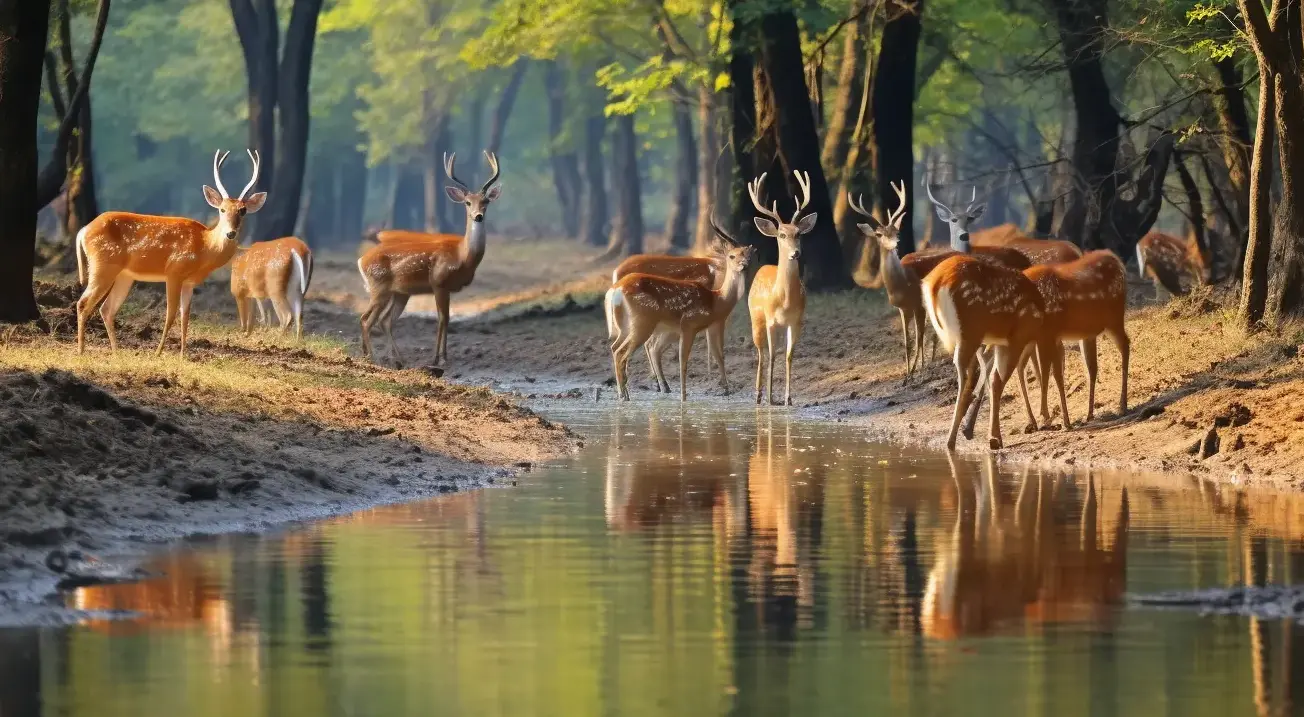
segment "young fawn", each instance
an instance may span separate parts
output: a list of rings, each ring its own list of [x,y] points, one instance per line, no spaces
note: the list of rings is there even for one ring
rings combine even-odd
[[[1097,337],[1103,333],[1114,342],[1121,355],[1121,391],[1119,401],[1119,415],[1127,412],[1127,382],[1131,341],[1123,325],[1126,306],[1126,269],[1116,255],[1106,249],[1086,253],[1073,262],[1033,267],[1023,272],[1036,286],[1044,301],[1046,311],[1042,330],[1054,341],[1049,352],[1038,351],[1041,417],[1044,424],[1049,422],[1047,403],[1048,378],[1052,371],[1057,383],[1064,430],[1070,425],[1062,378],[1064,355],[1062,341],[1079,341],[1088,380],[1088,407],[1086,421],[1094,418],[1094,399],[1097,371]],[[1029,429],[1036,429],[1036,421],[1029,414]]]
[[[751,321],[753,342],[757,352],[756,403],[762,402],[762,377],[767,375],[766,394],[771,405],[775,404],[773,390],[774,356],[781,331],[786,333],[786,367],[784,405],[791,405],[791,372],[793,353],[802,328],[806,297],[800,274],[800,236],[810,232],[816,225],[817,213],[800,216],[811,200],[809,174],[798,171],[793,171],[803,196],[794,197],[797,207],[790,222],[784,222],[777,210],[777,201],[768,209],[758,197],[766,176],[765,172],[747,186],[755,209],[764,216],[753,218],[760,234],[777,239],[779,253],[778,265],[762,265],[755,275],[748,297],[748,307]]]
[[[260,164],[257,152],[249,150],[253,166],[252,178],[236,199],[230,197],[221,180],[220,169],[229,154],[219,151],[214,154],[213,173],[217,190],[204,185],[203,192],[208,204],[219,211],[218,222],[210,229],[200,222],[189,218],[156,216],[114,211],[101,214],[78,232],[75,241],[79,280],[86,288],[77,303],[78,323],[77,339],[78,353],[84,352],[86,322],[97,305],[105,323],[111,349],[116,350],[115,316],[135,281],[166,282],[166,311],[163,331],[156,354],[161,354],[179,311],[181,327],[181,357],[185,358],[191,299],[194,287],[205,280],[211,272],[227,264],[236,252],[245,217],[262,209],[267,194],[261,191],[245,198],[258,180]]]
[[[1137,243],[1138,274],[1143,278],[1149,277],[1155,284],[1156,299],[1160,299],[1161,287],[1171,295],[1185,294],[1181,278],[1186,277],[1192,282],[1202,285],[1208,283],[1211,273],[1208,261],[1198,242],[1192,237],[1184,241],[1174,236],[1152,230]]]
[[[236,255],[231,264],[230,290],[236,300],[240,326],[247,335],[252,331],[253,317],[250,311],[250,303],[257,307],[260,321],[266,323],[262,300],[270,299],[283,333],[293,321],[297,337],[302,340],[302,313],[305,295],[311,280],[313,261],[311,251],[305,242],[295,237],[285,237],[280,239],[254,243]]]
[[[629,274],[641,273],[697,283],[707,288],[716,289],[724,273],[725,258],[730,244],[715,242],[708,250],[708,255],[703,257],[644,254],[628,257],[613,271],[612,280],[613,285]],[[661,358],[670,345],[669,334],[665,331],[656,333],[644,346],[657,392],[669,393],[670,389],[662,370]],[[717,353],[722,353],[724,322],[710,326],[706,331],[708,370],[714,361]],[[720,384],[727,394],[728,386],[721,361],[720,365]],[[617,333],[616,327],[608,325],[609,339],[614,339]],[[711,217],[711,222],[718,235],[725,236]]]
[[[983,363],[983,374],[990,372],[991,417],[989,443],[992,450],[1001,448],[1000,405],[1004,387],[1027,351],[1034,346],[1050,348],[1042,329],[1045,313],[1044,301],[1033,282],[1018,271],[967,256],[954,256],[945,260],[923,279],[923,293],[927,314],[945,350],[952,353],[957,373],[958,393],[946,447],[954,448],[960,423],[972,398],[975,380],[975,358]],[[989,359],[979,353],[984,345],[993,347],[994,367],[987,366]],[[1025,393],[1025,407],[1031,412]]]
[[[733,246],[727,253],[723,286],[718,290],[705,287],[698,283],[642,274],[631,274],[624,277],[607,291],[604,303],[609,327],[617,328],[617,335],[612,344],[612,358],[618,393],[623,400],[629,401],[627,370],[629,360],[634,350],[643,345],[661,328],[679,336],[679,354],[681,401],[686,400],[686,367],[696,335],[716,323],[723,323],[742,296],[746,280],[745,272],[754,252],[750,246]]]
[[[447,361],[447,334],[451,293],[460,291],[471,283],[483,258],[486,244],[485,216],[489,205],[500,197],[501,186],[496,184],[500,175],[498,161],[494,153],[484,152],[492,174],[476,193],[454,175],[455,155],[445,155],[445,173],[452,184],[445,188],[448,199],[466,206],[466,228],[463,236],[421,234],[412,232],[379,232],[375,239],[379,242],[359,259],[358,266],[371,301],[361,317],[363,356],[370,359],[373,355],[370,334],[374,324],[379,321],[389,341],[390,357],[397,363],[401,363],[392,333],[392,322],[401,314],[412,295],[434,294],[438,317],[434,362]]]

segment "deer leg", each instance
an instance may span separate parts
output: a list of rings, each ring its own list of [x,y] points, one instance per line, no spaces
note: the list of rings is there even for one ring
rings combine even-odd
[[[640,346],[644,345],[655,330],[655,326],[639,321],[637,317],[631,316],[629,332],[625,336],[616,350],[616,365],[618,389],[622,399],[626,401],[630,400],[628,385],[628,363],[634,351]]]
[[[273,305],[274,310],[282,334],[287,332],[293,320],[293,311],[289,303],[284,296],[277,296],[273,295],[270,300]]]
[[[394,293],[391,297],[387,307],[384,311],[384,315],[381,321],[382,328],[389,343],[389,356],[396,366],[402,368],[403,362],[398,351],[397,342],[392,333],[392,327],[394,322],[403,312],[410,297],[408,294]]]
[[[191,306],[191,302],[194,288],[194,284],[187,284],[182,287],[180,299],[181,347],[181,358],[185,358],[186,347],[188,338],[188,330]]]
[[[706,333],[708,353],[714,356],[715,365],[719,368],[720,376],[719,384],[726,395],[730,394],[730,390],[726,374],[723,348],[724,344],[724,338],[723,334],[724,324],[720,322],[708,328]]]
[[[905,358],[905,374],[903,380],[903,385],[908,384],[911,371],[911,362],[910,341],[906,311],[903,309],[899,309],[900,318],[903,336],[903,342]]]
[[[156,351],[156,355],[161,355],[171,328],[175,321],[180,301],[181,289],[180,282],[169,279],[166,283],[166,305],[164,326],[159,345]]]
[[[760,405],[762,401],[764,358],[764,351],[763,346],[768,342],[768,336],[763,321],[758,321],[758,316],[752,315],[752,335],[757,358],[755,388],[755,404]]]
[[[689,331],[681,329],[679,345],[679,357],[681,392],[681,403],[686,401],[686,381],[687,367],[693,344],[696,335]]]
[[[787,327],[787,342],[785,358],[785,396],[784,405],[792,406],[791,391],[791,373],[793,356],[796,344],[800,336],[801,326],[798,322]]]
[[[1024,401],[1028,422],[1024,429],[1024,433],[1031,433],[1038,430],[1038,424],[1031,405],[1028,394],[1026,375],[1027,364],[1032,362],[1035,366],[1041,359],[1039,352],[1035,357],[1025,357],[1020,363],[1016,370],[1020,391]],[[1030,361],[1029,358],[1035,358],[1035,361]]]
[[[923,355],[925,338],[927,334],[927,319],[925,311],[919,307],[914,313],[913,320],[915,327],[915,334],[914,369],[916,372],[922,369],[924,364]],[[934,336],[933,346],[934,358],[935,360],[936,340]]]
[[[1071,426],[1071,420],[1068,412],[1063,374],[1064,360],[1064,352],[1063,345],[1057,341],[1048,350],[1054,357],[1050,367],[1051,371],[1056,383],[1060,406],[1063,418],[1063,430],[1068,431]],[[1043,388],[1043,401],[1045,393],[1046,388]],[[1046,376],[1047,386],[1050,376]]]
[[[1105,331],[1114,342],[1121,355],[1121,389],[1119,403],[1119,416],[1127,414],[1127,390],[1130,356],[1130,338],[1121,324],[1118,326]]]
[[[91,313],[104,299],[116,283],[115,278],[104,274],[93,274],[89,276],[87,285],[82,295],[77,302],[78,322],[78,354],[84,353],[85,335],[85,325]]]
[[[778,326],[768,325],[767,321],[766,333],[767,337],[767,383],[766,392],[769,405],[776,405],[773,386],[774,378],[774,361],[778,341],[777,334]]]
[[[972,439],[976,422],[976,418],[984,399],[984,387],[987,386],[992,363],[992,349],[987,347],[977,349],[976,354],[978,365],[978,379],[971,384],[971,391],[966,397],[965,411],[967,415],[963,429],[963,434],[966,439]]]
[[[955,347],[953,359],[957,374],[958,391],[952,421],[947,440],[947,449],[954,449],[956,444],[956,438],[961,421],[964,415],[967,398],[972,391],[973,381],[973,365],[978,348],[978,345],[968,344],[962,342]]]
[[[1022,346],[1016,354],[1015,347],[997,345],[994,349],[994,359],[990,379],[990,407],[991,419],[989,433],[989,447],[993,450],[998,450],[1002,448],[1003,444],[1000,426],[1000,405],[1004,387],[1012,373],[1022,353]]]
[[[384,292],[377,292],[371,295],[370,303],[361,315],[360,320],[362,335],[362,349],[364,358],[372,358],[371,329],[384,310],[388,308],[392,295]]]
[[[259,324],[266,326],[268,322],[265,306],[263,299],[254,297],[252,300],[257,310]]]
[[[111,349],[116,351],[117,347],[115,324],[116,314],[133,286],[134,280],[121,274],[116,280],[106,298],[100,307],[100,314],[105,325]]]
[[[1090,422],[1094,417],[1094,397],[1098,365],[1098,355],[1096,338],[1085,339],[1080,342],[1080,349],[1087,377],[1088,391],[1088,408],[1085,421]]]
[[[654,333],[648,343],[643,345],[652,369],[655,386],[655,390],[659,393],[669,393],[670,389],[663,370],[663,357],[669,346],[666,333]]]
[[[435,299],[439,317],[436,356],[435,360],[437,365],[447,365],[447,337],[450,318],[450,292],[443,290],[435,292]]]

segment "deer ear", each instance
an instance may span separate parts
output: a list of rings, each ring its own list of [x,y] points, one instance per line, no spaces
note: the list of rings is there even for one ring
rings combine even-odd
[[[447,186],[444,188],[449,199],[455,202],[461,203],[466,201],[467,194],[466,191],[459,187],[451,186]]]
[[[778,234],[778,226],[772,221],[763,217],[755,217],[754,220],[756,227],[761,234],[768,237],[776,237]]]
[[[816,225],[818,216],[815,212],[801,218],[796,227],[799,234],[806,234],[813,230]]]
[[[984,202],[970,209],[967,213],[971,221],[979,218],[984,213],[986,206]]]
[[[264,205],[267,196],[267,192],[258,192],[249,197],[244,203],[247,214],[252,214],[258,212]]]
[[[491,202],[498,200],[501,194],[501,185],[495,184],[485,195],[486,199]]]
[[[214,208],[220,208],[222,199],[220,193],[216,190],[209,186],[205,185],[203,187],[203,194],[208,204]]]
[[[949,222],[952,220],[953,216],[952,212],[948,209],[936,203],[934,206],[937,217],[944,222]]]
[[[868,223],[858,223],[856,226],[861,233],[866,236],[872,236],[876,231],[872,225]]]

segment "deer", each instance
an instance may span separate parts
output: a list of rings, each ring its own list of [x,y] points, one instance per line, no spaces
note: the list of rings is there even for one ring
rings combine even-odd
[[[1182,276],[1187,277],[1197,284],[1202,285],[1209,283],[1211,272],[1205,252],[1193,236],[1184,241],[1171,235],[1156,231],[1150,231],[1138,242],[1136,250],[1139,276],[1143,279],[1149,277],[1154,283],[1156,301],[1161,298],[1161,289],[1174,296],[1186,293],[1182,286]]]
[[[438,318],[434,363],[446,362],[450,295],[470,285],[484,256],[486,240],[485,216],[489,205],[501,197],[499,162],[494,153],[485,150],[484,154],[491,171],[491,177],[475,193],[455,175],[455,154],[444,154],[445,174],[453,184],[445,188],[448,199],[466,206],[466,228],[463,236],[422,234],[413,232],[381,231],[377,235],[378,244],[364,253],[357,262],[370,301],[361,318],[363,356],[369,359],[373,354],[370,333],[375,323],[380,322],[388,340],[390,357],[398,365],[402,364],[392,332],[392,323],[401,315],[411,295],[434,294]]]
[[[631,274],[624,277],[608,290],[604,298],[604,307],[609,327],[618,328],[611,349],[618,394],[624,402],[630,400],[627,373],[628,362],[634,350],[643,345],[659,330],[679,336],[681,402],[686,401],[686,367],[696,335],[714,325],[723,325],[742,295],[746,284],[746,269],[755,253],[752,247],[738,244],[721,232],[731,244],[726,256],[725,274],[720,289],[711,289],[696,282],[665,278],[649,274]],[[723,370],[722,343],[716,342],[717,358]]]
[[[1045,314],[1042,331],[1054,341],[1049,352],[1038,351],[1038,374],[1041,391],[1040,409],[1043,423],[1049,424],[1047,404],[1048,381],[1044,379],[1053,373],[1057,383],[1064,430],[1069,430],[1070,424],[1063,384],[1064,341],[1078,341],[1088,379],[1088,406],[1086,422],[1094,419],[1094,400],[1097,370],[1097,339],[1102,333],[1113,341],[1121,356],[1121,389],[1119,401],[1119,415],[1127,413],[1127,388],[1130,342],[1124,323],[1127,289],[1126,270],[1121,260],[1109,250],[1090,251],[1074,262],[1033,266],[1023,273],[1034,283],[1044,300]],[[1036,420],[1029,414],[1029,430],[1037,430]],[[1024,372],[1020,369],[1020,381]]]
[[[251,303],[258,308],[259,322],[266,324],[266,315],[261,301],[271,300],[283,334],[294,322],[297,339],[303,339],[302,314],[305,296],[311,280],[313,263],[312,252],[306,243],[296,237],[285,237],[279,239],[255,243],[237,253],[231,264],[230,290],[236,300],[240,326],[247,336],[252,332],[253,318],[249,308]]]
[[[763,173],[747,185],[753,207],[762,215],[753,219],[760,234],[776,239],[779,251],[778,265],[763,265],[755,274],[748,296],[748,305],[757,360],[755,399],[758,406],[762,401],[762,375],[767,376],[766,393],[770,405],[775,405],[773,390],[774,356],[781,331],[786,333],[786,363],[784,405],[791,405],[791,372],[793,353],[802,328],[806,299],[804,284],[801,279],[799,261],[801,254],[800,237],[814,229],[819,215],[812,213],[802,216],[811,199],[809,173],[793,170],[802,195],[795,198],[796,209],[790,221],[785,222],[777,211],[777,200],[768,209],[759,198],[767,174]]]
[[[938,218],[948,225],[951,239],[949,248],[953,251],[987,258],[1020,271],[1031,265],[1030,258],[1020,251],[1012,247],[1000,245],[994,246],[978,246],[971,241],[970,225],[984,213],[986,206],[985,202],[976,202],[976,186],[972,190],[971,199],[965,210],[958,212],[936,198],[931,191],[931,184],[925,180],[924,185],[929,199],[934,206]]]
[[[957,373],[958,393],[946,448],[954,449],[960,423],[973,397],[976,357],[982,364],[981,375],[990,377],[991,421],[989,431],[989,447],[996,451],[1003,446],[1000,424],[1000,403],[1005,385],[1014,371],[1024,360],[1025,353],[1033,348],[1048,352],[1052,345],[1043,330],[1045,303],[1035,284],[1021,272],[968,256],[951,256],[923,279],[922,288],[926,311],[944,349],[952,354]],[[1028,415],[1033,414],[1025,389],[1023,396]],[[985,345],[993,349],[991,358],[979,351]]]
[[[612,285],[628,274],[642,273],[699,283],[708,288],[719,288],[719,280],[723,275],[726,254],[729,244],[716,242],[708,248],[708,255],[704,257],[645,254],[631,256],[626,259],[612,272]],[[661,367],[661,357],[670,344],[664,340],[668,335],[664,332],[659,332],[644,346],[653,376],[656,391],[669,393],[670,389]],[[706,332],[708,370],[717,354],[716,345],[722,346],[724,323],[710,326]],[[727,394],[728,387],[722,367],[720,384]],[[609,340],[616,337],[616,327],[608,326]],[[717,234],[724,235],[711,216],[711,223]]]
[[[1005,247],[1017,250],[1027,258],[1034,265],[1072,261],[1083,255],[1081,249],[1072,243],[1064,240],[1038,239],[1027,236],[1014,224],[1008,223],[975,232],[971,235],[971,245],[978,247]]]
[[[161,355],[179,311],[181,336],[180,357],[185,358],[191,302],[194,287],[231,260],[236,251],[246,216],[260,211],[266,200],[266,192],[249,193],[259,178],[260,160],[256,150],[248,150],[253,166],[252,177],[236,199],[230,197],[221,180],[220,170],[230,153],[219,150],[214,154],[213,173],[217,189],[203,185],[204,200],[220,213],[212,229],[194,219],[113,211],[100,214],[77,233],[75,242],[79,282],[86,286],[77,303],[77,354],[84,354],[86,322],[97,305],[106,327],[111,351],[116,351],[115,316],[136,281],[166,283],[166,310],[163,332],[155,355]]]

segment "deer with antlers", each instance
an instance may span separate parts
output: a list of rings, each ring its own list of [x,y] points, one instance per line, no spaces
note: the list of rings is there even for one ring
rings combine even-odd
[[[230,197],[221,180],[220,169],[229,154],[219,151],[214,154],[213,171],[216,188],[203,186],[205,200],[219,212],[218,222],[210,229],[200,222],[189,218],[157,216],[115,211],[103,213],[80,230],[75,238],[79,280],[86,288],[77,303],[78,325],[78,353],[84,353],[86,323],[94,309],[99,306],[112,350],[117,348],[114,320],[118,310],[136,281],[166,283],[166,311],[163,331],[156,354],[161,354],[179,311],[181,327],[181,357],[185,357],[192,292],[195,286],[204,281],[211,272],[227,264],[235,253],[246,216],[260,210],[267,199],[264,191],[246,197],[259,177],[260,162],[257,151],[248,151],[253,164],[252,177],[236,199]]]
[[[745,271],[753,255],[753,248],[739,244],[717,227],[718,234],[732,245],[727,253],[724,278],[720,289],[711,289],[697,282],[672,279],[646,274],[630,274],[622,278],[605,294],[604,305],[608,326],[617,329],[611,350],[618,394],[625,401],[629,400],[627,369],[632,352],[647,342],[658,330],[678,335],[681,394],[681,401],[686,401],[686,366],[697,334],[717,324],[722,326],[743,294],[746,280]],[[723,368],[723,354],[717,354],[717,359]],[[722,344],[715,343],[718,351]]]
[[[401,314],[412,295],[434,294],[438,316],[434,362],[447,361],[447,333],[451,293],[460,291],[471,283],[484,255],[486,239],[485,218],[488,206],[500,198],[501,186],[496,184],[500,176],[498,160],[494,153],[486,151],[485,156],[491,171],[490,177],[476,193],[455,176],[455,154],[446,154],[444,158],[445,174],[454,185],[445,188],[448,198],[466,206],[466,228],[463,236],[431,234],[401,231],[382,231],[377,234],[378,245],[367,251],[358,261],[358,266],[371,301],[361,317],[363,355],[372,358],[371,329],[379,320],[389,342],[390,357],[401,365],[392,331],[393,321]]]
[[[236,300],[240,327],[249,335],[254,325],[249,303],[257,307],[260,322],[266,324],[266,316],[262,301],[270,299],[283,333],[291,323],[295,324],[297,338],[302,339],[302,313],[305,295],[311,280],[313,262],[311,250],[306,243],[296,237],[286,237],[254,244],[237,253],[231,264],[230,290]]]
[[[791,373],[793,353],[802,328],[806,299],[799,263],[801,254],[800,237],[815,228],[818,214],[801,215],[811,201],[809,173],[793,170],[802,194],[794,198],[797,207],[790,221],[785,222],[777,211],[777,201],[767,208],[759,197],[767,175],[763,173],[747,185],[754,208],[762,215],[753,219],[761,234],[776,239],[779,251],[778,264],[761,266],[753,279],[748,299],[753,341],[757,352],[756,403],[761,404],[763,375],[767,377],[766,394],[771,405],[775,404],[773,390],[774,356],[781,332],[786,333],[786,365],[784,405],[791,405]]]
[[[613,286],[627,275],[639,273],[698,283],[707,288],[718,289],[724,274],[728,249],[735,241],[728,239],[709,246],[707,257],[642,254],[628,257],[613,271],[612,280]],[[653,377],[656,391],[669,393],[670,389],[661,367],[661,358],[670,345],[670,333],[662,331],[655,334],[644,346]],[[708,327],[706,332],[708,370],[719,353],[720,385],[727,394],[729,390],[723,367],[723,339],[724,321]],[[719,237],[730,236],[717,226],[712,215],[711,224]],[[608,325],[609,339],[614,340],[618,332],[616,325]]]

